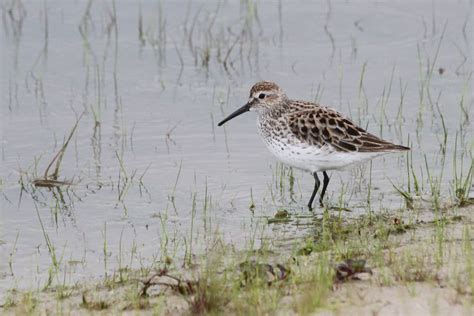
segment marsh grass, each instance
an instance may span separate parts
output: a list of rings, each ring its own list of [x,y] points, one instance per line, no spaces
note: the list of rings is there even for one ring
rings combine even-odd
[[[110,304],[106,299],[100,298],[89,297],[87,292],[83,292],[82,295],[82,300],[81,307],[87,309],[87,310],[98,311],[105,310],[109,308]]]
[[[58,274],[63,257],[57,257],[56,249],[47,232],[44,225],[38,208],[36,204],[35,205],[36,212],[43,234],[44,238],[50,257],[51,261],[51,265],[48,270],[48,278],[44,287],[45,289],[52,285],[54,279]]]
[[[32,182],[35,186],[40,187],[44,187],[53,188],[65,185],[69,185],[73,182],[65,181],[61,181],[57,180],[59,176],[60,169],[61,163],[67,148],[76,130],[81,119],[84,114],[81,114],[74,125],[69,134],[67,138],[63,143],[60,149],[56,154],[48,165],[44,172],[44,175],[42,179],[36,179]],[[54,163],[56,163],[55,168],[52,174],[48,174],[50,169]]]
[[[470,110],[468,95],[472,72],[465,75],[465,83],[459,101],[459,125],[454,132],[443,109],[443,91],[433,86],[438,60],[447,29],[447,22],[440,33],[433,13],[432,36],[436,41],[432,52],[424,40],[416,45],[419,70],[417,116],[413,121],[405,111],[412,82],[399,77],[400,96],[394,125],[390,124],[390,108],[396,68],[394,64],[376,105],[380,112],[374,116],[381,135],[395,131],[399,140],[405,139],[413,149],[398,163],[406,168],[392,184],[407,206],[395,210],[385,206],[384,191],[378,205],[372,164],[357,169],[341,182],[335,194],[328,194],[328,206],[336,200],[336,207],[327,207],[312,214],[299,215],[307,189],[300,185],[301,174],[280,164],[273,166],[268,187],[270,198],[251,187],[248,191],[252,225],[245,233],[249,236],[245,244],[224,242],[215,214],[224,214],[224,202],[238,208],[234,202],[217,201],[205,175],[205,183],[195,184],[185,199],[178,200],[182,195],[183,160],[175,162],[176,174],[165,195],[166,208],[153,213],[159,233],[156,253],[141,255],[152,258],[146,263],[138,254],[136,241],[126,250],[122,228],[118,240],[118,253],[114,253],[115,237],[108,221],[104,221],[96,244],[102,260],[104,277],[93,286],[80,284],[72,287],[66,277],[73,274],[47,226],[40,208],[49,207],[56,227],[66,217],[60,212],[81,198],[71,189],[58,189],[71,183],[60,179],[62,161],[78,126],[81,115],[43,174],[38,171],[42,155],[35,156],[31,164],[19,172],[20,204],[23,192],[29,192],[35,202],[36,214],[50,260],[46,285],[36,292],[9,291],[1,308],[19,314],[44,313],[51,310],[37,297],[54,293],[53,301],[60,301],[66,313],[101,311],[106,314],[148,311],[159,314],[261,314],[288,313],[309,314],[319,311],[336,310],[348,302],[334,300],[335,293],[348,282],[358,282],[358,286],[407,287],[411,295],[416,295],[416,284],[441,284],[457,291],[461,299],[471,299],[474,286],[474,266],[472,244],[472,202],[473,162],[469,128]],[[233,83],[235,75],[259,73],[260,46],[269,41],[259,18],[259,1],[241,1],[237,19],[230,22],[220,18],[225,2],[219,1],[214,8],[200,7],[193,12],[189,1],[179,33],[172,32],[164,5],[160,1],[149,13],[138,6],[137,29],[139,50],[151,49],[158,69],[161,93],[170,86],[163,72],[178,66],[175,91],[182,87],[188,66],[207,80],[220,71]],[[133,152],[133,131],[128,135],[124,106],[119,89],[119,22],[114,1],[99,8],[90,0],[86,4],[77,28],[82,39],[85,82],[82,101],[85,113],[91,113],[92,133],[91,143],[96,171],[97,185],[101,187],[102,133],[106,134],[108,98],[114,98],[113,123],[115,140],[112,153],[117,177],[108,184],[115,195],[114,205],[123,207],[123,218],[128,219],[129,210],[125,202],[138,185],[140,197],[152,195],[143,182],[151,162],[141,175],[129,165],[128,148]],[[369,124],[371,98],[368,74],[372,61],[357,63],[358,39],[351,36],[351,58],[361,73],[351,85],[356,87],[357,119],[364,127]],[[22,1],[17,0],[2,4],[4,30],[19,42],[26,13]],[[27,74],[26,87],[34,96],[41,120],[45,116],[47,84],[42,73],[35,71],[39,58]],[[338,265],[349,260],[366,263],[375,273],[369,280],[336,280]],[[210,114],[213,142],[217,143],[214,127],[215,111],[227,112],[234,85],[229,83],[226,89],[215,83]],[[330,66],[338,49],[332,23],[332,3],[328,0],[324,31],[331,45]],[[168,157],[172,160],[176,143],[179,122],[168,124],[164,137]],[[47,56],[50,43],[49,6],[43,2],[43,55]],[[343,87],[348,76],[342,57],[337,72],[340,108],[344,102]],[[423,137],[438,127],[438,152],[429,152],[423,145]],[[281,47],[285,39],[283,3],[279,0],[277,36]],[[9,82],[9,110],[18,108],[18,82]],[[9,258],[9,270],[13,275],[17,244],[20,234],[18,230]],[[285,247],[279,247],[277,234],[267,234],[272,231],[289,231]],[[172,226],[173,217],[189,217],[190,226]],[[403,133],[404,123],[416,124],[416,137]],[[319,103],[325,91],[324,83],[319,83],[313,98]],[[462,72],[468,54],[458,47],[459,54],[464,58],[455,71]],[[161,271],[166,271],[169,280],[149,281]],[[342,212],[356,203],[363,205],[358,213]],[[104,51],[97,50],[95,37],[104,38]],[[54,188],[50,205],[46,192],[35,187]],[[223,131],[226,154],[231,154],[225,126]],[[171,64],[169,44],[174,46],[176,65]],[[463,31],[467,49],[469,45],[466,16]],[[462,228],[462,236],[452,235],[451,227]],[[444,268],[451,271],[446,281],[439,274]],[[109,49],[112,53],[112,70],[108,69]],[[454,153],[451,160],[450,151],[454,134]],[[360,20],[353,25],[362,32]],[[446,200],[448,189],[454,202]],[[260,211],[276,216],[259,216]],[[447,176],[451,164],[454,176]],[[81,264],[86,264],[85,249]],[[109,79],[112,84],[112,93],[108,88]],[[299,236],[292,236],[297,227]]]
[[[2,307],[7,310],[11,309],[15,309],[18,314],[30,314],[34,313],[38,305],[38,297],[34,291],[20,292],[14,291],[10,291],[8,294],[6,299]]]
[[[470,192],[473,185],[474,161],[474,157],[468,157],[467,159],[469,165],[467,173],[464,168],[465,162],[464,158],[464,154],[462,151],[460,160],[457,156],[458,154],[458,139],[457,134],[454,143],[453,162],[453,169],[454,177],[453,181],[452,189],[455,201],[461,207],[474,203],[473,199],[470,196]],[[470,158],[470,165],[469,163]]]
[[[13,245],[12,249],[9,254],[8,263],[9,269],[12,276],[14,275],[13,268],[13,264],[15,255],[17,251],[17,243],[20,235],[20,231],[18,231],[16,235],[14,244]]]
[[[324,306],[331,292],[334,281],[335,272],[332,268],[330,261],[330,258],[326,253],[316,257],[316,262],[310,261],[301,263],[300,268],[300,275],[294,279],[294,285],[302,287],[295,293],[295,297],[293,303],[293,308],[298,314],[307,315]]]
[[[186,299],[189,305],[189,309],[192,314],[214,314],[223,310],[230,300],[229,295],[229,290],[227,286],[228,282],[225,273],[221,274],[215,273],[215,271],[209,271],[207,267],[199,278],[196,284],[195,293],[190,296]]]
[[[168,315],[172,310],[167,302],[171,300],[178,304],[180,313],[203,314],[209,315],[227,312],[239,314],[266,314],[284,310],[308,315],[316,311],[336,308],[341,302],[334,305],[334,292],[346,282],[361,282],[349,279],[341,281],[335,277],[341,262],[367,262],[368,269],[360,271],[373,271],[373,276],[368,275],[370,283],[362,282],[360,286],[380,286],[389,287],[404,286],[416,297],[417,283],[440,284],[455,289],[462,301],[469,296],[474,281],[471,234],[471,213],[459,209],[462,215],[438,217],[432,212],[432,221],[419,222],[401,211],[396,217],[389,211],[365,215],[351,219],[333,215],[328,211],[315,221],[313,238],[295,239],[293,250],[280,253],[272,245],[264,243],[257,247],[256,241],[250,239],[244,251],[237,250],[215,238],[207,241],[212,245],[204,255],[193,255],[186,266],[176,265],[174,260],[156,261],[140,270],[132,270],[120,263],[120,271],[109,275],[94,289],[86,289],[81,286],[69,287],[64,283],[54,287],[55,298],[68,306],[71,299],[80,295],[81,308],[92,311],[124,311],[157,310]],[[16,292],[12,292],[3,302],[3,308],[17,311],[21,308],[38,309],[34,296],[24,298],[29,304],[25,307],[19,307],[20,298]],[[107,264],[108,250],[106,229],[104,225],[104,264]],[[54,246],[50,245],[53,267],[56,258]],[[454,226],[463,228],[459,238],[450,235],[459,230]],[[450,270],[450,275],[443,276],[440,271]],[[192,247],[185,256],[189,258]]]

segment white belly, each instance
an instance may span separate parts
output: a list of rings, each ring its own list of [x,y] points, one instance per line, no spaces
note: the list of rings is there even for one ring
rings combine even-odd
[[[348,153],[335,151],[327,146],[321,148],[311,147],[301,148],[303,147],[289,146],[283,150],[281,148],[270,143],[271,144],[267,144],[268,149],[283,163],[296,168],[312,172],[343,169],[347,167],[367,161],[381,154],[382,153]]]
[[[274,137],[263,132],[260,126],[258,125],[259,132],[265,144],[271,153],[275,155],[278,159],[286,165],[311,172],[316,172],[330,170],[339,170],[355,164],[361,163],[383,154],[379,152],[377,153],[341,152],[335,150],[329,146],[320,147],[306,144],[293,137],[290,139],[286,138]]]

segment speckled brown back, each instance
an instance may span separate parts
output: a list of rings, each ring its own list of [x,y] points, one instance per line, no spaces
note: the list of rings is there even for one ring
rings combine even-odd
[[[369,133],[338,112],[329,108],[319,106],[310,102],[290,101],[291,105],[292,111],[285,114],[289,128],[294,136],[301,141],[313,145],[322,146],[329,145],[337,151],[344,152],[371,152],[402,151],[409,150],[409,148],[391,143]]]

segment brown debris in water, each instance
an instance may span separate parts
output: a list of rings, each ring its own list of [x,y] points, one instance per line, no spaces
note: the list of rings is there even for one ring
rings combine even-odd
[[[366,266],[366,261],[362,259],[355,260],[351,259],[344,260],[344,262],[337,264],[335,268],[336,272],[336,283],[341,283],[350,280],[360,280],[357,274],[367,273],[372,275],[372,270]]]
[[[44,173],[44,178],[35,179],[31,183],[37,187],[41,187],[54,188],[66,185],[70,185],[73,183],[69,181],[63,181],[57,180],[59,176],[59,171],[62,160],[68,145],[77,128],[80,121],[84,114],[83,112],[77,120],[70,133],[67,139],[63,144],[60,149],[55,155],[47,167]],[[54,172],[50,175],[49,170],[56,161]]]

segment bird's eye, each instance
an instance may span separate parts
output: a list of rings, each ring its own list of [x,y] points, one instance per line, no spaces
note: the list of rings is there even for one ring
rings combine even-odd
[[[260,93],[262,94],[259,94],[258,98],[260,99],[264,99],[266,95],[264,93]]]

